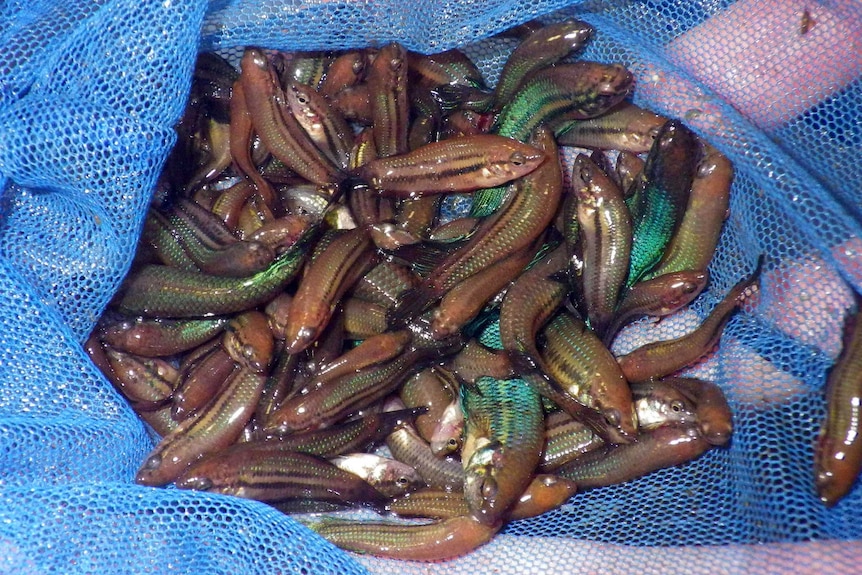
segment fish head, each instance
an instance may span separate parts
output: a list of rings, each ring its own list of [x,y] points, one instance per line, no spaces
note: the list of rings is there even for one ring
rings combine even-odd
[[[720,406],[713,407],[709,405],[709,408],[701,408],[698,412],[698,416],[700,421],[699,428],[705,439],[712,445],[724,445],[729,442],[733,431],[732,419],[729,410],[725,409]]]
[[[596,378],[589,392],[590,396],[594,399],[594,406],[601,415],[607,425],[607,431],[614,443],[628,443],[634,441],[638,433],[638,415],[629,384],[623,380],[624,385],[620,385],[616,379]]]
[[[689,398],[678,390],[658,382],[645,382],[647,383],[633,385],[632,387],[637,414],[639,428],[647,430],[670,423],[685,424],[698,422],[697,407]]]
[[[464,414],[459,399],[455,399],[445,408],[436,427],[430,439],[430,446],[433,452],[436,456],[440,457],[454,453],[461,448],[464,428]]]
[[[605,112],[623,100],[630,92],[634,85],[634,77],[630,71],[620,64],[607,65],[590,62],[585,64],[590,66],[589,73],[584,75],[583,81],[588,82],[589,95],[578,107],[579,118],[588,118],[597,116]]]
[[[597,184],[596,179],[601,178],[607,179],[598,164],[585,154],[579,153],[574,160],[572,172],[572,189],[578,201],[578,210],[588,210],[593,211],[598,209],[602,194],[601,186]]]
[[[852,449],[841,441],[831,437],[821,431],[815,445],[815,453],[814,462],[815,474],[814,481],[816,490],[821,500],[826,506],[831,507],[847,494],[855,483],[855,479],[859,468],[858,456],[852,454]]]
[[[599,412],[607,425],[606,431],[613,443],[629,443],[635,440],[638,434],[637,429],[638,424],[637,411],[633,400],[630,404],[630,409],[621,406],[611,405],[606,405],[602,406],[601,402],[597,402],[597,407]]]
[[[573,48],[583,46],[593,36],[594,28],[586,22],[580,21],[573,19],[569,19],[563,23],[565,30],[563,36]]]
[[[504,457],[501,452],[501,446],[496,442],[491,442],[473,452],[466,469],[466,476],[464,490],[465,499],[474,519],[486,525],[493,525],[499,521],[511,502],[500,500],[500,485],[498,479]]]
[[[271,362],[274,351],[274,341],[267,316],[261,312],[255,311],[246,312],[235,318],[226,326],[222,344],[225,350],[235,362],[258,373],[265,371]]]
[[[389,497],[397,497],[424,487],[426,483],[416,470],[410,465],[394,460],[387,460],[376,468],[373,474],[374,479],[371,484],[380,492]]]
[[[683,272],[678,274],[678,278],[670,284],[662,302],[661,313],[668,309],[668,313],[676,310],[690,302],[699,295],[704,288],[708,280],[708,272]]]
[[[543,163],[547,156],[543,151],[528,144],[521,143],[515,140],[501,141],[503,137],[495,136],[494,140],[498,145],[488,147],[485,168],[488,179],[510,181],[530,173]]]

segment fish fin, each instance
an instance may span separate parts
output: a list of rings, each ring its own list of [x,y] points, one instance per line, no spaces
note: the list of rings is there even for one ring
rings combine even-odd
[[[367,498],[362,502],[362,506],[367,507],[381,514],[385,513],[386,509],[390,502],[390,498],[385,495],[369,484],[369,489]]]
[[[544,377],[550,382],[549,378],[546,378],[543,370],[540,365],[540,361],[525,351],[517,350],[508,350],[506,353],[512,366],[516,372],[522,375],[534,374],[540,377]]]
[[[393,258],[410,266],[413,271],[422,278],[429,276],[431,273],[449,253],[462,244],[458,243],[435,243],[424,241],[419,243],[402,246],[392,252]]]
[[[482,88],[463,85],[444,84],[436,87],[430,91],[439,104],[443,112],[450,112],[459,108],[465,108],[476,111],[485,111],[490,108],[493,100],[493,94]]]
[[[371,184],[359,175],[359,168],[346,172],[341,172],[346,175],[339,181],[332,186],[331,190],[331,196],[328,201],[326,208],[324,209],[324,213],[329,211],[340,202],[341,198],[346,195],[351,191],[357,189],[369,189],[374,187]]]
[[[578,302],[573,301],[571,297],[567,297],[564,301],[564,308],[572,315],[576,318],[585,321],[584,316],[578,308]]]
[[[380,429],[387,435],[397,427],[405,423],[413,423],[415,418],[428,412],[429,410],[427,406],[419,406],[414,408],[408,408],[381,413],[379,425]]]
[[[570,285],[570,275],[568,270],[558,270],[548,276],[549,280],[568,286]]]
[[[396,329],[404,325],[411,319],[421,314],[434,299],[432,291],[428,288],[420,284],[419,286],[407,290],[399,296],[395,305],[387,310],[386,318],[389,329]]]

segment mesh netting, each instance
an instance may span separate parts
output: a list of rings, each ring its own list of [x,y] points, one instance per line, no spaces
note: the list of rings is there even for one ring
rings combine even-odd
[[[855,159],[862,144],[862,7],[854,0],[803,3],[795,0],[585,2],[329,2],[158,0],[0,2],[0,511],[0,571],[12,573],[119,573],[132,572],[247,573],[568,572],[853,572],[862,537],[862,490],[858,486],[832,510],[817,501],[812,476],[813,441],[824,413],[824,376],[840,349],[840,324],[862,282],[862,165]],[[513,41],[485,37],[531,18],[558,19],[574,13],[598,30],[583,58],[626,64],[638,78],[634,102],[685,122],[729,157],[736,167],[730,214],[711,268],[711,287],[685,312],[656,324],[644,320],[628,327],[614,346],[621,353],[642,342],[691,330],[733,284],[752,270],[760,254],[767,256],[759,296],[729,322],[718,351],[688,371],[717,382],[726,393],[735,417],[733,442],[682,467],[660,471],[631,483],[580,494],[554,513],[510,524],[502,535],[473,555],[445,564],[419,566],[366,558],[355,561],[287,517],[259,503],[198,493],[136,487],[131,478],[153,443],[139,420],[88,360],[80,345],[110,300],[128,269],[154,183],[175,138],[172,128],[184,107],[198,50],[229,50],[252,44],[284,50],[358,47],[398,40],[410,49],[431,52],[459,46],[478,61],[492,84]]]

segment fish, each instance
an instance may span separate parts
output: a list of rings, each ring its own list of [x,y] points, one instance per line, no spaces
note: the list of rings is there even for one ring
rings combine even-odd
[[[479,134],[429,143],[409,152],[371,160],[353,171],[353,175],[370,184],[382,194],[405,198],[416,198],[425,194],[467,192],[482,188],[500,185],[516,179],[531,172],[543,163],[546,157],[545,152],[534,147],[508,138],[489,134]]]
[[[820,500],[828,507],[833,507],[847,495],[855,484],[862,466],[862,443],[858,432],[862,418],[862,380],[860,366],[862,359],[862,333],[858,308],[845,319],[842,350],[828,374],[826,384],[826,395],[827,413],[822,423],[816,439],[814,461],[814,484]]]
[[[492,133],[524,142],[528,141],[536,129],[543,126],[553,130],[556,123],[568,119],[581,119],[599,115],[622,100],[633,86],[633,75],[621,65],[606,65],[593,62],[582,61],[569,64],[560,64],[536,72],[521,86],[513,97],[502,109],[491,129]],[[474,194],[470,213],[472,217],[486,216],[497,211],[505,196],[505,189],[497,187],[480,191]]]
[[[225,327],[229,320],[223,316],[214,318],[181,320],[170,320],[137,318],[133,320],[124,320],[99,327],[99,339],[115,349],[147,357],[169,356],[191,350],[218,335]]]
[[[559,144],[563,146],[573,146],[583,148],[609,149],[625,151],[635,154],[647,152],[651,149],[660,129],[668,119],[624,100],[602,115],[593,118],[570,121],[562,124],[555,132]]]
[[[330,320],[342,296],[362,275],[373,267],[377,261],[375,249],[367,230],[363,228],[355,228],[338,233],[326,247],[316,254],[307,265],[293,299],[285,327],[285,352],[290,353],[298,353],[309,347],[318,337]]]
[[[223,450],[235,442],[252,416],[267,377],[243,366],[225,384],[223,391],[191,417],[183,421],[172,431],[166,435],[146,457],[136,474],[135,481],[140,484],[150,486],[165,485],[175,480],[192,464],[206,455]]]
[[[341,469],[325,459],[310,454],[291,452],[266,442],[258,443],[240,443],[198,461],[177,478],[176,484],[178,488],[213,492],[267,502],[274,502],[293,499],[309,499],[361,505],[382,509],[387,501],[386,497],[357,475]]]
[[[581,50],[593,36],[594,28],[585,22],[570,18],[560,22],[548,24],[534,31],[522,40],[506,60],[493,94],[494,109],[498,110],[511,100],[520,85],[531,73],[550,66],[574,52]]]
[[[629,202],[633,225],[630,269],[626,283],[628,288],[638,281],[660,261],[667,245],[680,223],[688,202],[691,186],[701,155],[701,141],[681,122],[672,119],[662,126],[647,157],[643,172],[634,195]]]
[[[617,358],[620,369],[629,381],[636,382],[669,375],[697,360],[713,348],[720,338],[724,328],[732,314],[745,299],[748,293],[757,283],[762,263],[762,259],[754,273],[739,281],[712,310],[695,330],[687,334],[673,339],[649,343]]]
[[[632,221],[621,190],[597,165],[584,154],[579,154],[575,159],[572,174],[573,191],[577,199],[577,216],[579,223],[580,253],[583,264],[580,274],[582,294],[590,326],[601,339],[613,319],[619,297],[629,271],[632,243]]]
[[[500,525],[488,526],[469,517],[455,517],[441,521],[424,524],[411,524],[340,519],[328,519],[306,524],[315,532],[340,548],[357,553],[402,560],[430,562],[448,560],[464,555],[487,543],[499,531]]]
[[[378,491],[391,498],[396,497],[425,486],[425,482],[414,468],[397,460],[370,453],[349,453],[328,459],[337,467],[354,474],[361,478]]]
[[[418,286],[403,293],[390,314],[390,325],[396,325],[419,313],[430,304],[436,301],[463,279],[529,245],[538,238],[553,219],[562,194],[562,174],[556,146],[549,131],[544,130],[537,132],[533,143],[549,157],[540,167],[513,183],[515,191],[510,202],[494,216],[483,221],[473,236],[439,263],[422,281]]]
[[[241,80],[247,108],[250,114],[254,128],[268,150],[283,163],[302,177],[318,185],[342,181],[345,176],[329,159],[319,153],[314,145],[293,116],[288,113],[282,113],[281,107],[286,106],[286,96],[273,77],[274,71],[266,56],[261,50],[254,48],[247,48],[244,53],[241,63]]]
[[[465,420],[464,445],[462,456],[465,473],[464,494],[471,516],[485,525],[493,525],[501,522],[531,481],[540,457],[544,441],[543,413],[539,394],[526,382],[520,379],[500,380],[489,377],[480,377],[474,384],[461,386],[461,399]]]
[[[554,474],[575,482],[580,490],[584,490],[632,481],[656,470],[683,464],[698,457],[711,448],[711,444],[703,437],[695,425],[666,425],[640,434],[637,441],[628,444],[608,445],[591,451],[556,469]]]
[[[586,406],[596,409],[606,421],[609,427],[621,435],[620,439],[633,438],[637,435],[637,418],[627,378],[616,359],[593,331],[588,328],[584,321],[563,310],[549,322],[542,332],[546,341],[544,348],[540,350],[543,370],[560,389]]]
[[[407,50],[397,42],[390,42],[379,50],[367,70],[366,82],[369,88],[371,119],[374,127],[373,139],[378,157],[383,158],[404,153],[408,150],[409,103],[407,85],[408,59]]]
[[[733,167],[728,158],[711,146],[704,144],[704,154],[696,169],[686,207],[680,223],[665,249],[661,259],[655,268],[642,277],[647,280],[669,273],[686,270],[706,270],[712,258],[718,243],[723,224],[729,213],[730,190],[733,179]]]
[[[639,281],[624,292],[614,312],[613,319],[603,338],[605,344],[609,345],[622,327],[644,316],[663,317],[676,312],[696,299],[708,283],[709,275],[707,271],[681,271],[661,275],[651,279]]]

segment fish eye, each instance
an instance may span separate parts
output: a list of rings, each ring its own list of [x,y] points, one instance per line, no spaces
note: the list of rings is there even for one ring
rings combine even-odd
[[[214,485],[211,479],[204,477],[194,478],[192,485],[193,489],[197,490],[204,491],[211,489]]]
[[[294,89],[294,93],[297,100],[300,104],[305,105],[306,105],[309,101],[305,93],[295,88]]]
[[[399,476],[396,480],[396,484],[400,486],[405,486],[409,485],[409,479],[405,476]]]
[[[611,425],[617,427],[621,424],[621,413],[616,409],[608,409],[603,411],[603,414],[607,422]]]
[[[519,152],[515,152],[510,156],[509,160],[512,164],[516,166],[520,166],[526,163],[526,159],[523,154]]]
[[[147,459],[143,465],[143,469],[148,470],[154,470],[160,467],[162,462],[162,458],[161,455],[156,454]]]
[[[482,484],[482,488],[481,490],[483,499],[488,500],[492,500],[496,497],[498,492],[498,488],[497,484],[495,480],[491,478],[485,478]]]
[[[676,413],[679,413],[683,411],[683,406],[681,402],[679,401],[675,401],[670,404],[670,406],[671,410]]]
[[[709,176],[717,169],[717,165],[714,161],[710,161],[704,160],[698,165],[696,177],[700,178],[704,178]]]
[[[265,55],[257,51],[252,52],[252,63],[256,66],[261,68],[265,68],[267,64],[267,60]]]
[[[457,439],[455,438],[450,438],[447,442],[447,444],[448,446],[453,448],[457,447],[458,443]]]

